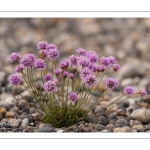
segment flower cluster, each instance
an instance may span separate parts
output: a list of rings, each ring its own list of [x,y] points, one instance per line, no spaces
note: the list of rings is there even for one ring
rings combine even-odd
[[[70,117],[71,113],[79,116],[83,119],[94,106],[102,99],[105,94],[115,89],[120,83],[115,79],[110,77],[103,81],[103,77],[108,69],[112,69],[112,73],[117,72],[121,67],[117,62],[116,58],[112,56],[104,57],[100,58],[96,52],[91,50],[87,51],[82,48],[76,49],[77,55],[72,55],[62,61],[56,68],[56,59],[60,57],[60,52],[58,51],[57,46],[53,44],[49,44],[45,41],[42,41],[37,44],[37,48],[39,52],[41,58],[38,60],[34,54],[27,54],[21,58],[21,55],[15,52],[10,55],[10,62],[15,62],[17,66],[15,69],[16,73],[10,76],[9,81],[10,84],[18,87],[20,84],[27,88],[27,89],[34,97],[40,105],[44,112],[46,116],[45,121],[51,120],[52,123],[57,123],[54,125],[58,125],[59,120],[61,114],[62,118],[65,113],[66,118],[62,121],[64,124],[64,120],[71,123],[76,117],[72,117],[72,121],[68,121],[68,117]],[[91,89],[102,85],[104,86],[102,91],[98,95],[93,105],[87,107],[90,100],[89,96]],[[134,88],[130,86],[124,87],[123,95],[128,97],[137,94],[143,96],[143,97],[147,95],[146,89],[144,89],[138,92],[135,92]],[[42,84],[39,84],[38,80],[36,76],[36,70],[41,72],[41,80]],[[54,114],[52,118],[48,118],[56,111],[51,111],[55,108],[58,108],[58,115]],[[84,112],[82,117],[81,114],[82,114],[79,110]],[[49,103],[47,104],[42,100],[45,100]],[[47,116],[49,110],[51,114]],[[22,74],[22,78],[20,77],[19,73]],[[72,103],[68,103],[69,100]],[[23,83],[22,79],[25,81]]]

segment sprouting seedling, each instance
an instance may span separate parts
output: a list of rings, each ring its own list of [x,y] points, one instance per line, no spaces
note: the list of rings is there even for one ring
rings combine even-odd
[[[40,58],[36,60],[36,56],[33,54],[27,54],[22,57],[17,53],[12,53],[10,56],[10,62],[18,64],[15,69],[16,73],[10,76],[9,81],[10,84],[17,87],[19,92],[19,86],[23,86],[27,90],[30,92],[31,96],[33,96],[36,102],[40,105],[40,109],[35,108],[38,113],[40,114],[42,123],[43,122],[49,123],[57,127],[69,126],[83,120],[87,119],[89,114],[104,97],[116,87],[119,85],[119,82],[115,79],[111,77],[111,75],[118,71],[121,67],[117,62],[116,58],[112,56],[99,58],[99,57],[95,51],[87,51],[82,48],[77,49],[76,51],[78,55],[70,55],[67,60],[61,61],[58,67],[55,60],[59,58],[60,54],[55,44],[49,44],[44,41],[38,42],[37,49],[39,50]],[[105,107],[108,108],[112,104],[122,101],[132,95],[136,94],[144,96],[146,95],[146,90],[135,93],[133,88],[130,86],[125,87],[123,95],[119,96],[116,100],[107,106]],[[108,69],[112,69],[112,73],[109,78],[104,81],[104,77]],[[103,88],[99,92],[95,98],[94,96],[100,84]],[[40,72],[40,81],[37,77],[37,71]]]

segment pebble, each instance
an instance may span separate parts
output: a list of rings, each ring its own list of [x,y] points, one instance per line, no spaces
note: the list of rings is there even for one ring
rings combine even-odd
[[[118,115],[119,115],[122,116],[120,115],[125,116],[126,112],[124,111],[126,110],[120,109],[117,110]]]
[[[130,123],[126,120],[124,119],[120,119],[118,120],[114,123],[123,127],[124,126],[128,126],[129,124]]]
[[[125,126],[122,128],[119,127],[114,129],[113,132],[132,132],[132,129],[130,127],[126,126]]]
[[[8,102],[8,103],[13,105],[14,101],[15,101],[13,96],[10,96],[6,98],[5,101]]]
[[[117,115],[116,113],[111,113],[113,114],[110,114],[106,117],[109,119],[116,119]]]
[[[97,131],[101,131],[105,129],[105,126],[100,124],[96,124],[95,127],[95,128]]]
[[[26,129],[29,123],[29,119],[28,118],[24,118],[26,119],[23,119],[20,126],[22,129]]]
[[[31,114],[35,113],[35,110],[33,108],[29,108],[29,114]]]
[[[140,132],[143,132],[145,129],[143,125],[135,125],[131,128],[134,129]]]
[[[8,110],[10,110],[11,107],[12,109],[12,104],[9,103],[5,101],[0,101],[0,107],[4,107]]]
[[[144,123],[150,123],[150,110],[146,109],[148,110],[144,109],[138,109],[134,110],[131,114],[131,117],[134,119]]]
[[[1,107],[0,110],[0,114],[4,115],[7,111],[5,107]]]
[[[27,126],[27,130],[37,130],[37,127]]]
[[[101,113],[101,114],[105,113],[106,109],[105,107],[98,105],[97,105],[94,111],[96,113]]]
[[[19,112],[19,108],[16,106],[14,106],[14,107],[10,109],[10,111],[14,111]]]
[[[133,127],[135,125],[142,125],[142,123],[140,121],[136,120],[130,120],[130,127]]]
[[[16,115],[12,112],[6,112],[6,113],[5,117],[8,118],[14,118],[15,116]]]
[[[54,127],[52,125],[44,123],[42,123],[39,125],[39,129],[35,131],[38,132],[56,132],[54,129]]]
[[[108,124],[106,127],[106,129],[110,131],[111,132],[113,132],[114,128],[114,125],[112,124]]]
[[[33,122],[34,119],[32,115],[30,114],[24,114],[26,115],[23,114],[19,116],[21,117],[19,118],[23,119],[28,118],[29,120],[29,122]]]
[[[102,116],[99,116],[98,119],[98,123],[103,125],[107,125],[108,121],[106,117]]]
[[[116,120],[117,119],[111,119],[110,121],[109,119],[109,124],[115,124]]]
[[[11,119],[8,121],[13,128],[18,128],[22,120],[20,119]]]

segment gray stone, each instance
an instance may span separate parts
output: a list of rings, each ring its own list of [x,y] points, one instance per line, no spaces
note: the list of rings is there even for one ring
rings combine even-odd
[[[33,122],[34,119],[32,115],[30,114],[26,114],[24,115],[20,115],[20,118],[23,119],[28,118],[29,120],[29,122]]]
[[[108,122],[107,118],[103,116],[99,116],[98,119],[98,123],[104,125],[106,125]]]
[[[117,115],[116,113],[111,113],[113,114],[109,114],[108,117],[107,115],[108,119],[116,119]]]
[[[96,124],[95,127],[95,128],[97,131],[101,131],[105,129],[105,126],[100,124]]]
[[[135,125],[131,128],[134,129],[140,132],[144,132],[145,128],[143,125]]]
[[[47,126],[43,128],[39,128],[38,130],[35,131],[38,132],[56,132],[53,127]]]
[[[144,123],[150,123],[150,110],[146,109],[148,110],[144,109],[136,109],[138,110],[134,110],[131,114],[131,117],[134,119]]]
[[[117,119],[111,119],[110,121],[109,119],[109,124],[115,124],[116,120]]]
[[[137,65],[139,64],[131,64],[133,65],[129,64],[124,64],[122,67],[120,72],[118,72],[117,77],[118,75],[118,80],[126,78],[133,78],[137,76],[141,77],[142,76],[145,74],[145,70],[143,66],[142,68],[141,64],[140,67],[141,65],[140,69],[137,69]]]
[[[97,105],[94,111],[96,113],[100,113],[101,114],[105,113],[106,109],[105,107]]]
[[[0,101],[0,107],[4,107],[8,110],[10,110],[10,107],[11,109],[13,105],[5,101]]]
[[[9,110],[19,112],[19,108],[16,106],[15,106]]]
[[[26,129],[29,123],[29,119],[27,118],[26,118],[22,120],[20,127],[24,129]]]
[[[114,125],[112,124],[108,124],[106,127],[106,129],[110,131],[111,132],[113,132],[114,128]]]
[[[42,123],[39,125],[39,129],[41,129],[47,127],[54,127],[50,124],[44,123]]]
[[[29,113],[31,114],[35,113],[35,110],[33,108],[29,108]]]
[[[18,128],[22,120],[20,119],[11,119],[8,121],[13,128]]]
[[[142,123],[140,121],[136,120],[130,120],[130,127],[133,127],[135,125],[142,125]]]
[[[121,126],[121,127],[126,126],[130,125],[129,124],[129,122],[125,119],[120,119],[116,121],[115,124],[117,124]]]

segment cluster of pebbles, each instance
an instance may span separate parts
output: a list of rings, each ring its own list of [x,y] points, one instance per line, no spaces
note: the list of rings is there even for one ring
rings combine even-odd
[[[60,19],[0,19],[1,22],[0,27],[0,46],[1,44],[0,53],[1,53],[0,58],[0,132],[100,132],[104,133],[113,132],[150,132],[150,94],[150,55],[147,54],[150,52],[150,40],[149,33],[150,19],[82,19]],[[61,53],[60,61],[67,57],[74,52],[75,49],[82,47],[88,50],[94,50],[101,56],[108,56],[110,55],[115,56],[122,67],[120,71],[113,75],[113,77],[119,80],[120,84],[113,92],[107,95],[91,113],[87,122],[83,121],[66,128],[56,128],[51,125],[40,122],[38,114],[35,111],[29,104],[40,107],[26,90],[22,89],[22,94],[25,98],[24,100],[18,95],[15,89],[8,84],[8,79],[10,74],[14,73],[14,67],[8,62],[10,53],[14,51],[19,52],[23,55],[28,52],[37,54],[36,45],[40,40],[44,40],[56,44]],[[106,113],[104,107],[108,105],[110,102],[114,101],[117,96],[120,95],[123,89],[126,85],[131,85],[138,91],[144,88],[147,90],[148,94],[145,98],[139,97],[132,97],[119,104]]]

